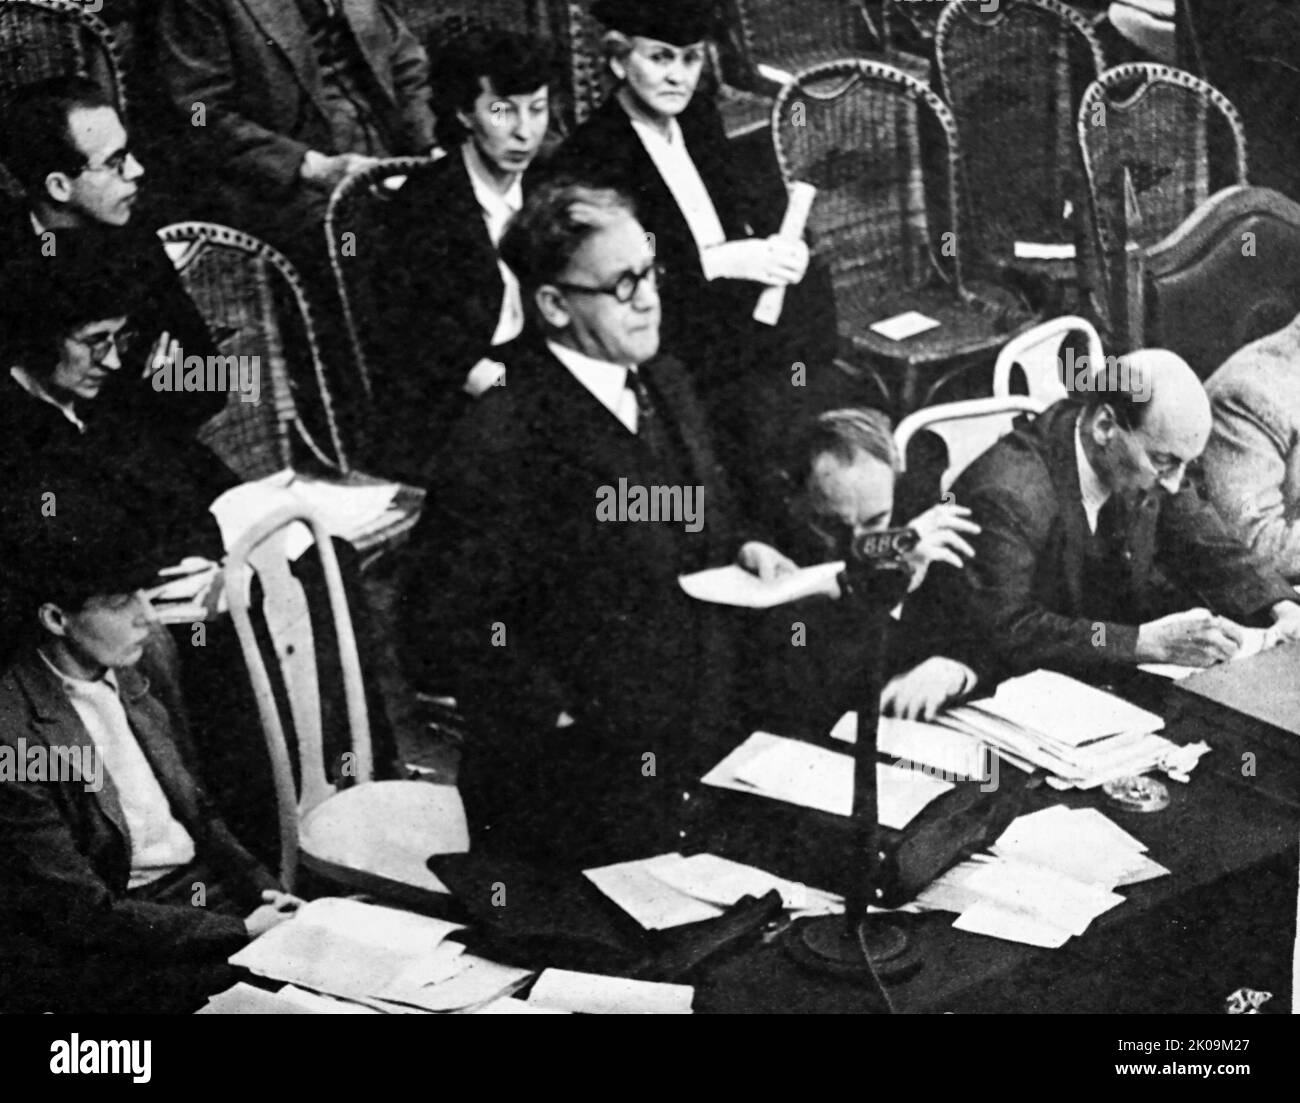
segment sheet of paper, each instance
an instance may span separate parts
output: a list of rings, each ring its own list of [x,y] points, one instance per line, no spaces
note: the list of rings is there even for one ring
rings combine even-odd
[[[942,324],[937,320],[915,311],[908,311],[873,324],[868,328],[889,340],[902,341],[937,327]]]
[[[694,989],[690,986],[650,982],[556,969],[547,969],[541,974],[528,998],[529,1004],[579,1013],[600,1014],[691,1014]]]
[[[1071,936],[1069,932],[1028,914],[986,900],[973,905],[962,913],[952,925],[955,929],[1043,948],[1055,949],[1064,945]]]
[[[1073,260],[1076,256],[1076,247],[1072,244],[1062,244],[1027,242],[1015,241],[1013,248],[1014,256],[1018,259],[1061,260]]]
[[[512,995],[489,1003],[477,1009],[471,1013],[478,1014],[501,1015],[537,1015],[570,1014],[570,1012],[556,1008],[545,1007],[533,1004]]]
[[[704,777],[704,783],[763,796],[847,817],[852,811],[853,781],[853,757],[807,743],[758,732]],[[932,800],[953,788],[950,783],[918,771],[877,764],[878,823],[889,828],[902,829]]]
[[[764,581],[742,567],[734,565],[710,569],[679,577],[679,585],[690,596],[700,601],[749,608],[770,608],[815,595],[837,592],[834,579],[846,568],[843,560],[801,569],[770,581]]]
[[[1017,860],[1003,859],[985,864],[968,878],[966,885],[1001,906],[1025,912],[1073,934],[1082,934],[1096,917],[1124,902],[1122,897],[1100,886],[1077,881],[1056,871]]]
[[[507,966],[465,953],[460,962],[462,967],[449,978],[437,983],[421,986],[405,983],[399,978],[375,995],[386,1001],[408,1005],[434,1012],[459,1011],[484,1005],[516,991],[534,974],[529,970]]]
[[[262,935],[229,959],[231,964],[249,969],[253,973],[333,995],[354,998],[374,996],[391,984],[416,960],[434,951],[444,938],[461,925],[441,920],[340,898],[322,898],[305,904],[293,918]]]
[[[901,762],[919,763],[932,768],[952,780],[984,779],[989,776],[987,747],[967,734],[936,724],[883,716],[878,721],[877,738],[877,752]],[[856,744],[857,711],[849,711],[838,721],[830,733],[833,739]]]
[[[774,889],[780,894],[786,909],[806,914],[836,914],[843,911],[844,902],[842,897],[815,889],[801,883],[790,881],[754,867],[715,855],[705,853],[658,864],[650,871],[652,876],[686,896],[722,907],[729,907],[746,896],[759,897]]]
[[[999,685],[993,696],[972,703],[973,708],[1002,719],[1026,731],[1046,736],[1058,743],[1073,747],[1117,733],[1148,733],[1162,730],[1165,722],[1160,716],[1139,708],[1116,696],[1054,671],[1039,670],[1006,681]]]
[[[673,887],[671,881],[655,876],[657,869],[683,861],[681,854],[674,853],[587,870],[583,873],[598,889],[647,930],[659,930],[718,917],[723,913],[723,909]]]
[[[230,988],[210,997],[206,1004],[194,1013],[199,1015],[272,1014],[326,1013],[300,1006],[276,993],[269,992],[240,981]]]
[[[293,985],[285,985],[277,992],[277,996],[308,1013],[332,1014],[367,1015],[382,1014],[378,1009],[355,1002],[304,990]]]

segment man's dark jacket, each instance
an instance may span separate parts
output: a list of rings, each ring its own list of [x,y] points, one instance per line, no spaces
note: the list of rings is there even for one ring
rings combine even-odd
[[[473,725],[460,782],[477,845],[510,833],[514,849],[553,859],[629,857],[672,842],[691,801],[683,796],[727,749],[719,738],[728,731],[731,648],[724,609],[691,602],[678,587],[678,574],[733,561],[738,545],[722,474],[714,459],[690,381],[680,364],[665,358],[642,367],[662,421],[677,436],[676,475],[664,478],[641,438],[633,435],[544,348],[529,340],[511,345],[506,386],[492,390],[460,425],[430,478],[429,506],[413,541],[404,648],[416,687],[453,692]],[[702,531],[692,534],[669,522],[600,520],[597,509],[602,486],[617,489],[621,479],[633,487],[685,482],[704,487]],[[577,721],[571,728],[555,727],[562,712]]]
[[[934,567],[926,583],[906,604],[904,617],[925,627],[947,626],[953,646],[945,652],[968,663],[987,681],[1045,666],[1086,677],[1135,661],[1138,625],[1173,610],[1155,606],[1166,579],[1212,610],[1240,621],[1256,621],[1273,603],[1296,598],[1284,579],[1237,541],[1188,478],[1174,496],[1157,491],[1119,515],[1131,613],[1122,619],[1101,615],[1115,595],[1090,593],[1085,584],[1085,561],[1090,535],[1083,507],[1075,449],[1075,427],[1082,407],[1064,400],[1005,437],[971,465],[951,487],[957,502],[969,508],[982,533],[970,539],[976,554],[961,573],[946,567]]]
[[[127,892],[130,870],[130,837],[109,762],[101,770],[102,789],[87,793],[85,781],[0,780],[0,1002],[23,1007],[37,990],[92,1006],[95,993],[65,991],[79,976],[104,978],[116,972],[124,985],[132,982],[133,975],[175,966],[197,970],[223,961],[249,941],[242,919],[196,906],[163,905],[134,898]],[[149,691],[148,682],[134,668],[116,671],[130,725],[176,817],[194,839],[197,858],[215,872],[230,893],[251,911],[263,890],[278,887],[273,877],[244,850],[213,812],[206,795],[186,765],[186,734]],[[76,748],[80,753],[95,746],[58,680],[35,651],[27,651],[0,678],[0,744],[14,753]]]

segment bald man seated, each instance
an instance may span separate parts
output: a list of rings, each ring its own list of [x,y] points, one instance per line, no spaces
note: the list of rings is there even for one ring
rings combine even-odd
[[[1152,662],[1207,666],[1232,657],[1243,640],[1241,626],[1275,624],[1282,638],[1300,638],[1300,608],[1287,581],[1239,541],[1186,478],[1187,467],[1203,452],[1211,431],[1210,403],[1199,381],[1186,362],[1166,350],[1141,350],[1107,364],[1081,402],[1064,400],[1017,428],[974,462],[951,488],[981,530],[970,538],[975,553],[960,571],[937,564],[928,582],[906,605],[903,618],[950,625],[956,654],[987,682],[1045,666],[1084,678],[1110,678],[1118,667]]]

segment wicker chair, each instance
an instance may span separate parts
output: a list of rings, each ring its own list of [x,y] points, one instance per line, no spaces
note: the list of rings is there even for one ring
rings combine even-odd
[[[217,340],[221,355],[258,357],[263,385],[257,402],[248,402],[233,392],[225,409],[204,426],[199,436],[239,477],[250,481],[289,468],[312,468],[338,481],[356,485],[374,484],[376,480],[351,468],[340,437],[311,314],[302,283],[290,262],[280,253],[251,235],[213,223],[187,222],[164,227],[159,233],[187,289]],[[349,538],[360,553],[377,553],[393,545],[414,526],[423,503],[423,491],[402,486],[394,503],[402,517]],[[329,442],[322,447],[299,411],[305,379],[311,379],[312,397]],[[291,350],[297,348],[305,354],[293,360],[298,372],[291,372]]]
[[[531,34],[537,32],[544,4],[539,0],[437,0],[436,4],[425,0],[407,0],[403,6],[406,10],[405,21],[412,31],[424,43],[447,32],[454,33],[468,25],[485,26]]]
[[[372,343],[380,304],[377,300],[378,274],[388,254],[386,243],[390,228],[384,216],[384,206],[411,176],[431,171],[436,163],[428,158],[395,158],[384,160],[364,171],[347,177],[334,191],[327,210],[325,231],[331,263],[341,302],[355,364],[367,400],[373,399],[373,382],[370,370],[376,351]]]
[[[730,0],[745,59],[753,70],[783,86],[794,73],[815,65],[847,56],[864,56],[881,48],[881,36],[863,5],[857,0],[804,0],[796,4],[789,0]]]
[[[1074,127],[1083,91],[1105,68],[1101,45],[1088,22],[1060,0],[1002,0],[995,13],[986,15],[974,4],[958,3],[945,6],[938,21],[935,43],[942,90],[956,120],[968,219],[968,248],[1000,269],[1011,267],[1037,282],[1064,283],[1076,277],[1075,259],[1017,259],[1016,242],[1075,246],[1076,256],[1088,248],[1087,188]]]
[[[1018,298],[1001,287],[969,285],[963,277],[955,147],[955,124],[947,108],[927,86],[891,66],[848,58],[802,72],[779,94],[772,121],[777,158],[786,184],[804,180],[819,189],[808,224],[811,246],[830,268],[843,357],[873,379],[890,398],[896,416],[931,402],[936,393],[972,367],[992,362],[999,346],[1036,319]],[[927,331],[895,341],[872,330],[871,325],[913,310],[941,323]]]
[[[1098,251],[1102,258],[1112,317],[1119,320],[1124,310],[1117,300],[1126,238],[1142,249],[1166,237],[1211,195],[1229,185],[1247,183],[1246,145],[1242,123],[1233,105],[1210,84],[1183,71],[1157,64],[1137,63],[1111,68],[1089,87],[1080,104],[1077,127],[1088,185]],[[1141,234],[1134,238],[1124,210],[1126,173],[1140,212]]]
[[[12,0],[0,4],[0,100],[18,88],[54,77],[77,75],[95,81],[112,99],[124,119],[128,110],[122,51],[105,23],[74,0]],[[22,191],[9,173],[0,164],[0,193],[16,198]]]

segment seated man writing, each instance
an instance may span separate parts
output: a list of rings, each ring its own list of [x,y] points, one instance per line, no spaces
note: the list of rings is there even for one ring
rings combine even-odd
[[[4,596],[24,613],[22,645],[0,680],[0,1008],[9,1012],[184,1012],[234,981],[226,959],[246,942],[288,918],[297,904],[245,850],[216,816],[186,762],[188,748],[180,717],[169,714],[135,668],[155,617],[142,591],[170,555],[151,551],[129,519],[105,501],[60,489],[51,515],[29,521],[23,534],[4,541]]]
[[[1235,538],[1184,475],[1206,446],[1211,430],[1210,403],[1197,377],[1183,360],[1166,350],[1141,350],[1119,359],[1109,381],[1089,392],[1083,405],[1064,400],[998,442],[963,473],[951,489],[982,529],[972,540],[976,556],[960,571],[940,567],[905,610],[904,620],[949,624],[965,660],[989,680],[1045,667],[1084,677],[1106,677],[1117,668],[1146,662],[1206,666],[1233,657],[1243,639],[1240,622],[1272,622],[1279,636],[1300,639],[1300,607],[1285,580]]]
[[[501,846],[537,860],[572,863],[628,858],[680,847],[691,834],[698,781],[740,734],[732,700],[734,648],[724,611],[686,598],[677,576],[736,558],[761,574],[793,565],[772,547],[738,538],[732,507],[689,376],[677,361],[658,357],[660,310],[655,261],[644,230],[621,192],[556,181],[537,187],[506,231],[501,253],[520,281],[532,325],[505,360],[509,384],[486,393],[432,465],[429,506],[413,539],[405,652],[416,688],[450,685],[473,728],[460,781],[475,846]]]

